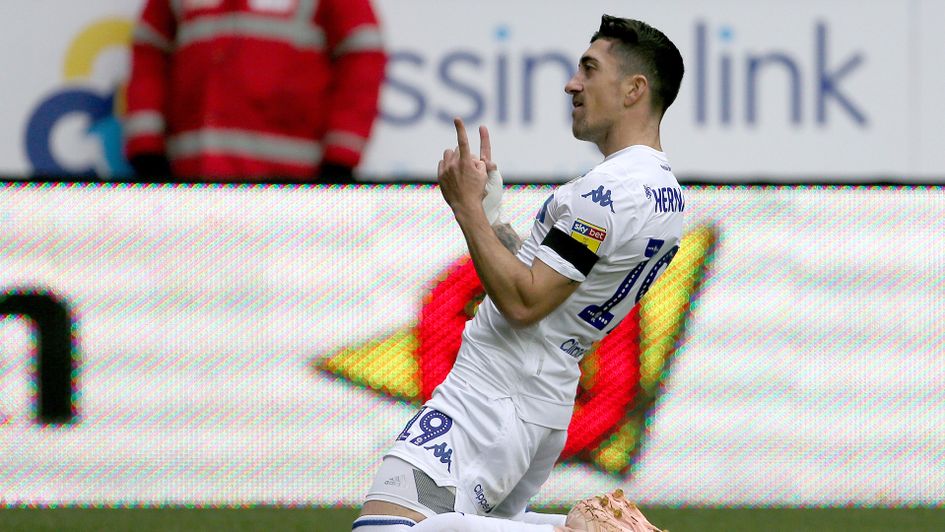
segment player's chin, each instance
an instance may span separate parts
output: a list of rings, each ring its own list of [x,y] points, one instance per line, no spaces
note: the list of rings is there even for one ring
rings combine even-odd
[[[572,133],[575,138],[579,140],[585,140],[586,132],[586,128],[577,120],[573,120],[572,125]]]

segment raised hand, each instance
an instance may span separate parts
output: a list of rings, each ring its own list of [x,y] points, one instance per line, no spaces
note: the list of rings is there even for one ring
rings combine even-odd
[[[444,198],[456,214],[462,211],[481,209],[482,201],[485,196],[485,189],[487,181],[487,163],[482,160],[483,152],[481,148],[479,158],[474,157],[471,152],[467,135],[463,122],[460,118],[455,118],[454,123],[457,135],[457,150],[448,149],[444,151],[442,159],[438,162],[437,179]],[[487,152],[491,155],[491,146],[486,146]]]

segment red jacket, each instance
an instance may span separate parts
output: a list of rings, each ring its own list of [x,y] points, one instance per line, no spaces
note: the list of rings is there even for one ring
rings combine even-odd
[[[125,122],[126,155],[167,154],[176,177],[212,180],[271,177],[313,180],[322,162],[354,167],[359,161],[378,111],[378,97],[386,61],[377,20],[369,0],[147,0],[134,32],[131,75],[127,89],[127,110]]]

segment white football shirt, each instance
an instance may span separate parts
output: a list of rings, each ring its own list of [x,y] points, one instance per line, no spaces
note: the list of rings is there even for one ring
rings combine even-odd
[[[487,395],[512,398],[521,419],[556,429],[566,429],[570,421],[580,372],[578,363],[589,348],[618,325],[672,260],[678,248],[683,225],[684,197],[664,153],[645,146],[634,145],[610,155],[588,173],[557,188],[540,209],[533,226],[517,257],[528,266],[537,258],[561,274],[581,283],[572,295],[540,322],[525,328],[513,328],[487,296],[474,318],[467,323],[453,373]]]

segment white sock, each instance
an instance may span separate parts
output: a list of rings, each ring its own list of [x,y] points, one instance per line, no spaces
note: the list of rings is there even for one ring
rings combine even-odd
[[[357,518],[352,525],[352,532],[411,532],[416,522],[408,518],[398,516],[376,515],[365,515]]]
[[[511,518],[514,520],[534,524],[546,524],[563,527],[567,519],[567,515],[563,514],[545,513],[529,511],[526,511]]]
[[[549,524],[534,524],[498,518],[493,518],[475,515],[458,513],[457,512],[441,514],[425,519],[412,528],[409,532],[554,532],[554,527]]]

